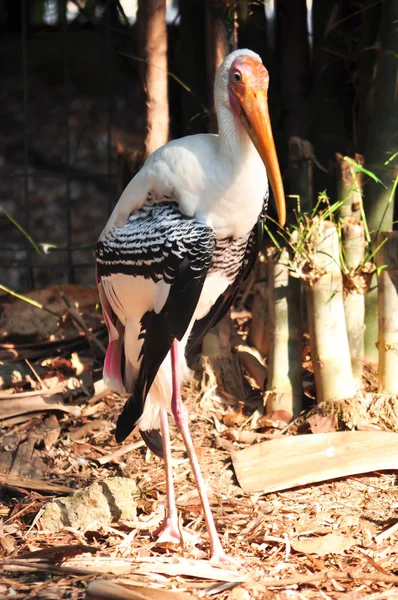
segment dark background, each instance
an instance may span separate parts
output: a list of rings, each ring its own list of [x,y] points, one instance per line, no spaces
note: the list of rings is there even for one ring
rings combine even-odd
[[[69,2],[33,0],[0,0],[0,126],[0,206],[39,244],[46,244],[38,254],[17,226],[3,212],[0,217],[0,283],[19,292],[53,283],[94,283],[93,247],[122,189],[137,167],[134,157],[142,151],[145,134],[145,98],[135,20],[128,20],[118,0]],[[344,155],[369,154],[374,92],[384,41],[388,45],[382,23],[383,9],[391,20],[396,0],[314,0],[307,3],[303,0],[279,0],[265,3],[254,1],[181,0],[168,7],[170,138],[209,130],[211,115],[210,91],[206,74],[206,55],[210,47],[205,23],[219,17],[224,23],[231,46],[248,47],[259,53],[270,72],[270,111],[286,192],[296,194],[288,141],[294,136],[312,143],[312,153],[306,160],[312,176],[309,203],[324,189],[333,200],[336,196],[336,151]],[[398,150],[396,138],[386,141],[385,155]],[[287,199],[291,211],[296,199]],[[385,126],[394,129],[393,121]],[[392,35],[396,41],[396,24]]]

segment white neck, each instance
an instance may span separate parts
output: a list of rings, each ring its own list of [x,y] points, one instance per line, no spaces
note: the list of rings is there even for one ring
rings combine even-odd
[[[259,160],[258,153],[244,128],[232,111],[224,105],[216,105],[217,117],[218,118],[219,140],[220,152],[234,164],[238,163],[243,166],[247,160]]]

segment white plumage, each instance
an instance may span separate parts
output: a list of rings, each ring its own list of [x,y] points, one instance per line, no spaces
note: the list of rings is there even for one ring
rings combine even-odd
[[[110,339],[104,370],[105,381],[114,390],[133,394],[118,423],[123,430],[118,439],[123,439],[136,423],[125,423],[129,419],[136,419],[141,431],[158,429],[160,410],[164,408],[170,413],[173,387],[172,368],[169,349],[174,339],[178,339],[178,372],[183,380],[190,374],[184,353],[191,332],[208,315],[216,321],[230,304],[235,288],[251,265],[251,253],[255,252],[255,227],[268,196],[267,165],[282,222],[284,218],[283,190],[269,123],[266,100],[268,76],[259,56],[248,50],[239,50],[227,56],[216,74],[215,100],[219,129],[219,135],[202,134],[171,141],[152,154],[124,191],[99,239],[97,256],[99,288]],[[155,328],[159,328],[159,349],[156,340]],[[221,301],[223,310],[216,310]]]

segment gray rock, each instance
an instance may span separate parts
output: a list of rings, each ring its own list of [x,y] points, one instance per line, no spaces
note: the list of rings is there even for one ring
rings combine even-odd
[[[120,520],[132,520],[136,518],[136,504],[134,496],[137,492],[137,486],[133,480],[121,477],[112,477],[93,484],[82,490],[77,491],[71,496],[57,499],[47,504],[40,520],[42,528],[47,531],[58,532],[65,526],[72,527],[81,531],[96,530],[99,523],[107,524],[116,523]]]

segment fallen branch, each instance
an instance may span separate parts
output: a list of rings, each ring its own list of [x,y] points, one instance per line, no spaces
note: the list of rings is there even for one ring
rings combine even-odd
[[[1,400],[0,406],[1,410],[1,420],[20,415],[33,412],[53,410],[59,410],[71,414],[76,417],[80,416],[82,410],[77,406],[71,406],[64,403],[60,395],[56,395],[51,397],[35,396],[31,398],[20,398]]]
[[[116,459],[133,450],[135,450],[145,446],[145,442],[142,440],[130,443],[109,454],[96,460],[102,465],[104,465]]]
[[[0,485],[13,486],[11,487],[55,493],[69,494],[75,492],[72,488],[49,481],[39,480],[41,479],[30,478],[7,474],[0,473]]]
[[[371,574],[363,572],[343,572],[339,573],[331,571],[323,573],[318,573],[310,575],[301,575],[294,577],[277,580],[273,579],[265,579],[260,582],[266,587],[281,587],[285,588],[292,585],[300,585],[317,582],[338,580],[339,581],[366,581],[398,584],[398,576],[379,573]]]
[[[82,315],[78,311],[75,306],[73,306],[65,294],[61,287],[58,288],[59,293],[65,304],[68,312],[77,326],[81,328],[90,346],[95,350],[99,350],[101,356],[105,356],[106,353],[106,349],[103,344],[99,341],[95,335],[87,326]]]
[[[156,588],[151,588],[139,586],[128,589],[115,583],[104,580],[97,580],[89,583],[86,594],[86,598],[92,600],[166,600],[170,599],[177,600],[191,600],[198,597],[184,592],[174,591],[167,591]]]
[[[24,398],[30,398],[40,396],[53,396],[56,394],[61,394],[80,389],[84,385],[85,385],[81,379],[74,377],[68,379],[59,383],[51,388],[45,389],[35,390],[27,392],[13,393],[0,393],[0,401],[11,399]]]

